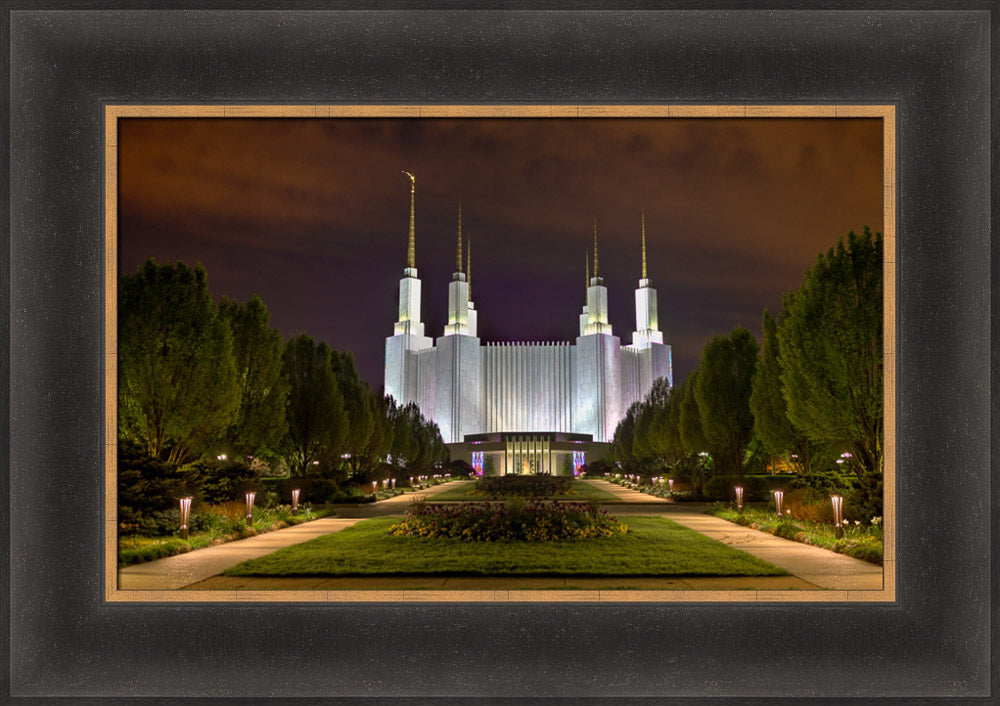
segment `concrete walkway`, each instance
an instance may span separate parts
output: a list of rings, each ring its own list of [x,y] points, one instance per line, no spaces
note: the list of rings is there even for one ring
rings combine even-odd
[[[374,503],[338,506],[337,517],[328,517],[244,539],[119,569],[118,576],[118,590],[139,590],[178,589],[220,574],[226,569],[244,561],[262,556],[282,548],[303,542],[344,529],[367,517],[397,514],[402,515],[413,500],[429,497],[450,487],[450,482],[411,493],[407,493]]]
[[[778,537],[765,532],[755,530],[703,513],[704,506],[686,507],[687,503],[671,503],[655,497],[661,504],[653,513],[643,508],[641,514],[653,514],[665,517],[723,543],[755,556],[786,570],[817,588],[845,590],[881,590],[883,586],[883,567],[825,549]],[[602,480],[586,480],[593,486],[616,494],[622,501],[630,504],[642,502],[639,497],[654,497]]]
[[[610,494],[614,495],[621,501],[625,503],[632,504],[669,505],[673,504],[671,501],[624,487],[604,480],[598,480],[584,479],[583,482]]]

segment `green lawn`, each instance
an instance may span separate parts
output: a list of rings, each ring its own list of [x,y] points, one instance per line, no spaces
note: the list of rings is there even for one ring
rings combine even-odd
[[[445,575],[508,576],[514,575],[641,576],[767,576],[788,575],[785,571],[762,560],[713,540],[664,518],[650,517],[630,517],[625,520],[630,532],[617,537],[551,542],[464,542],[452,539],[435,539],[389,536],[386,529],[398,520],[391,518],[376,518],[363,521],[349,528],[242,563],[225,571],[228,576],[294,576]]]
[[[568,495],[547,496],[543,499],[554,500],[580,501],[595,500],[602,502],[621,502],[617,496],[581,481],[572,481],[571,490],[576,494]],[[474,482],[469,482],[434,495],[427,499],[427,503],[433,503],[439,501],[481,501],[495,499],[490,497],[481,495],[468,495],[474,488]]]

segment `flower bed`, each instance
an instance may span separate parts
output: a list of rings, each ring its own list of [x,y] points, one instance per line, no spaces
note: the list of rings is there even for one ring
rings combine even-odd
[[[473,490],[468,494],[495,497],[519,496],[524,497],[546,497],[575,494],[571,489],[573,478],[568,476],[528,475],[507,475],[486,477],[477,480]]]
[[[391,535],[434,538],[452,538],[467,541],[548,541],[608,537],[628,532],[627,526],[592,502],[548,502],[513,498],[505,502],[487,502],[457,505],[442,505],[414,503],[402,521],[391,526],[388,531]]]

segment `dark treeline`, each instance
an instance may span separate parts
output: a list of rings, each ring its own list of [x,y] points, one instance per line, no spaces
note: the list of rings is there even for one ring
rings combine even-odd
[[[425,472],[448,463],[448,455],[437,426],[423,417],[415,406],[399,407],[391,397],[384,397],[359,378],[351,354],[335,351],[303,334],[283,342],[279,332],[270,328],[267,308],[257,295],[244,303],[224,298],[216,307],[209,293],[206,271],[199,265],[189,268],[182,263],[161,265],[150,259],[132,275],[123,275],[119,282],[118,401],[120,442],[170,467],[246,466],[256,475],[286,465],[291,475],[326,479],[334,483],[364,483],[401,474]]]
[[[763,311],[763,345],[739,325],[729,335],[712,337],[704,347],[699,366],[671,389],[665,380],[658,380],[644,400],[633,405],[616,429],[609,459],[634,474],[655,475],[665,472],[690,483],[696,492],[712,496],[749,474],[763,472],[775,459],[796,472],[795,484],[822,493],[834,491],[848,493],[854,510],[868,518],[882,514],[883,426],[883,324],[882,235],[866,228],[860,236],[852,232],[817,261],[798,290],[786,294],[778,318]]]

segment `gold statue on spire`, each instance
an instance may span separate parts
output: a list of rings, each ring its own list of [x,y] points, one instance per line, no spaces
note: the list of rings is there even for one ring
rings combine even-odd
[[[599,257],[598,253],[597,230],[597,220],[595,216],[594,223],[594,278],[599,277]]]
[[[646,247],[644,212],[643,210],[642,215],[642,271],[642,279],[647,279],[647,270]]]
[[[457,243],[456,272],[461,273],[463,272],[462,263],[462,215],[461,202],[459,202],[458,207]]]
[[[410,215],[409,224],[408,252],[407,253],[407,268],[415,268],[415,236],[414,213],[415,187],[415,175],[404,170],[402,172],[410,178],[411,186]]]

